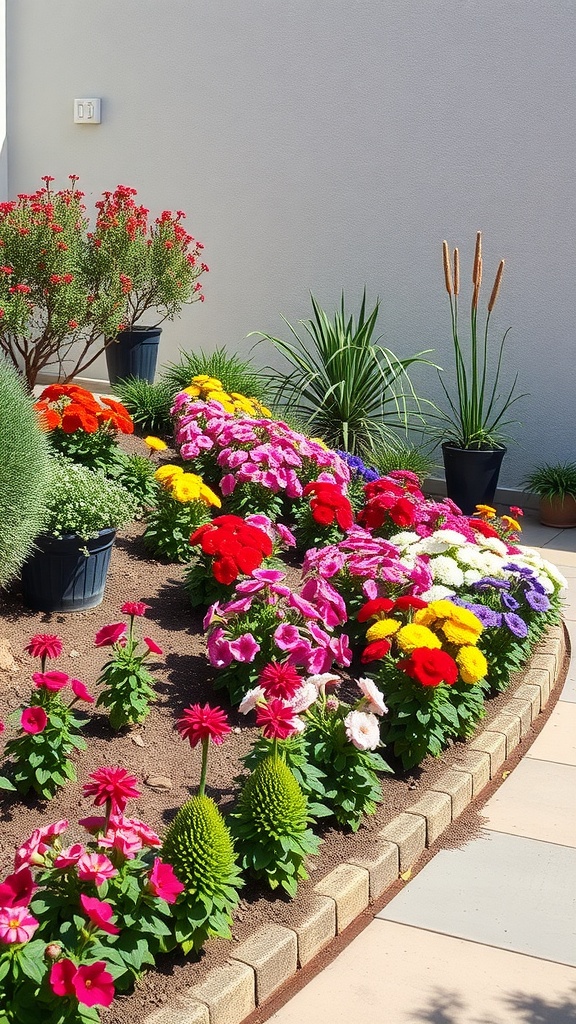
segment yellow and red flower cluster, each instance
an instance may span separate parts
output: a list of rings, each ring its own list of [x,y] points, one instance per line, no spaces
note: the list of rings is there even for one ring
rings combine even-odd
[[[109,398],[103,398],[99,401],[89,392],[78,385],[70,384],[53,384],[45,387],[34,407],[40,415],[41,423],[45,431],[60,429],[66,434],[73,434],[80,430],[90,435],[97,432],[103,426],[114,432],[132,434],[134,430],[132,419],[127,409],[121,403]]]

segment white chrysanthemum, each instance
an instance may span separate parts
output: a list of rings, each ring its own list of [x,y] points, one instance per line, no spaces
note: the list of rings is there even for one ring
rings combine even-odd
[[[468,544],[469,542],[464,535],[457,531],[449,529],[439,529],[434,532],[432,536],[443,540],[449,544],[449,546],[454,546],[458,547],[464,544]]]
[[[419,554],[427,554],[431,555],[442,554],[449,550],[452,546],[449,541],[440,537],[437,533],[429,536],[422,539],[418,545],[417,550]]]
[[[414,543],[418,543],[421,539],[415,532],[409,531],[402,531],[389,538],[390,542],[402,550],[404,550]]]
[[[438,555],[430,560],[430,566],[433,576],[434,582],[444,584],[445,586],[458,588],[462,586],[464,581],[464,575],[462,570],[454,559],[449,556],[443,555]]]
[[[264,690],[260,685],[247,692],[239,705],[238,710],[245,715],[254,709],[259,702],[265,702],[266,698]]]
[[[421,599],[430,602],[444,599],[452,596],[455,592],[454,588],[447,587],[441,584],[436,584],[420,595]]]
[[[484,562],[487,553],[482,551],[476,544],[467,544],[459,549],[456,556],[459,564],[466,567],[480,569],[484,569]]]
[[[468,569],[464,571],[464,580],[465,584],[469,585],[474,583],[481,579],[486,574],[477,569]]]
[[[348,714],[344,720],[346,735],[349,741],[359,750],[374,750],[380,743],[380,732],[378,720],[374,714],[353,710]]]
[[[288,702],[296,715],[308,709],[318,698],[318,690],[313,682],[307,681],[297,690],[295,694]]]
[[[384,695],[377,687],[374,681],[369,678],[358,678],[357,684],[362,693],[369,703],[368,707],[369,711],[379,716],[386,714],[388,710],[384,700]]]
[[[537,571],[539,580],[545,588],[549,579],[558,587],[562,589],[567,588],[568,584],[567,580],[554,564],[543,558],[537,550],[522,546],[521,550],[523,554],[511,556],[511,561],[521,566],[524,565]]]
[[[491,551],[503,558],[509,558],[507,548],[503,541],[495,537],[482,537],[479,547]]]

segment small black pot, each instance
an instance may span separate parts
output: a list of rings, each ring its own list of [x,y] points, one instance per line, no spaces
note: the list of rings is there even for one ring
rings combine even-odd
[[[501,464],[507,449],[503,446],[487,449],[460,448],[446,441],[442,446],[447,492],[448,497],[457,504],[465,515],[473,515],[477,504],[492,504],[497,486]]]
[[[117,340],[108,345],[105,350],[110,383],[114,384],[129,377],[136,377],[153,384],[156,368],[159,342],[162,328],[158,327],[149,328],[136,326],[128,330],[120,331],[117,336]]]
[[[85,541],[74,534],[67,534],[59,538],[49,535],[41,535],[36,540],[36,548],[26,561],[22,569],[21,580],[23,603],[35,611],[54,612],[83,610],[95,607],[102,602],[113,543],[117,529],[109,528],[100,531],[98,536]]]

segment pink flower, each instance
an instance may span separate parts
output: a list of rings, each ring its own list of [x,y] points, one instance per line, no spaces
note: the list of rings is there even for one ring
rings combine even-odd
[[[65,673],[57,671],[51,671],[43,673],[33,673],[32,678],[37,688],[44,688],[52,692],[56,692],[64,688],[67,684],[69,680],[69,676]]]
[[[76,843],[63,850],[57,856],[54,861],[54,867],[60,869],[64,869],[76,864],[81,857],[86,853],[85,847],[80,843]]]
[[[24,650],[34,657],[47,658],[56,658],[60,656],[63,648],[63,642],[58,636],[50,634],[37,634],[30,639],[29,643],[25,646]]]
[[[262,733],[266,739],[285,739],[299,731],[294,709],[289,705],[277,698],[273,698],[268,704],[257,704],[256,709],[256,724],[262,728]]]
[[[195,746],[200,742],[211,739],[217,745],[221,744],[225,736],[231,732],[225,712],[220,708],[212,708],[207,704],[203,707],[196,703],[185,710],[182,717],[177,721],[176,726],[182,738],[189,740],[191,747]]]
[[[177,878],[171,865],[163,862],[160,858],[155,858],[154,863],[149,878],[149,889],[156,896],[164,900],[170,904],[175,903],[178,896],[186,888]]]
[[[126,623],[114,623],[102,627],[97,633],[94,641],[96,646],[111,646],[126,636],[127,628]]]
[[[147,610],[149,610],[151,606],[142,602],[125,602],[121,608],[121,613],[131,616],[144,616]]]
[[[271,661],[261,671],[258,678],[258,683],[266,693],[267,697],[277,697],[284,700],[291,699],[302,684],[302,679],[298,674],[293,666],[275,661]]]
[[[281,650],[292,651],[300,646],[302,641],[298,628],[294,625],[287,623],[283,623],[274,631],[274,640],[276,644]]]
[[[77,970],[76,966],[70,959],[63,959],[53,963],[50,973],[49,979],[50,985],[56,996],[65,997],[75,995],[75,993],[72,982]]]
[[[114,998],[114,983],[112,975],[107,971],[105,961],[97,961],[88,965],[81,965],[77,970],[72,980],[73,989],[78,1002],[89,1007],[97,1005],[107,1007],[111,1004]]]
[[[35,865],[42,865],[44,862],[44,856],[51,844],[44,841],[49,840],[61,834],[68,826],[68,821],[64,819],[59,821],[35,830],[24,844],[16,851],[14,859],[14,867],[17,870],[24,866]]]
[[[48,718],[44,709],[38,706],[33,706],[24,709],[22,712],[20,722],[22,728],[27,734],[34,735],[43,732],[48,723]]]
[[[369,712],[381,716],[387,713],[387,707],[384,701],[384,696],[381,691],[377,688],[373,680],[366,678],[359,678],[357,684],[363,695]]]
[[[29,941],[40,924],[32,915],[30,915],[26,906],[16,906],[0,909],[0,942],[5,944],[24,943]]]
[[[123,821],[120,823],[114,823],[105,835],[100,837],[98,841],[101,846],[119,851],[124,858],[129,859],[134,858],[142,848],[143,844],[141,837],[138,831],[131,828],[128,822]]]
[[[318,690],[314,683],[308,680],[297,690],[289,702],[294,714],[299,714],[308,709],[318,698]]]
[[[207,641],[207,650],[210,663],[213,667],[220,668],[226,668],[231,664],[233,657],[230,647],[230,642],[225,638],[224,631],[221,627],[216,627],[210,634]]]
[[[113,908],[109,903],[81,894],[80,901],[83,910],[89,918],[92,923],[99,929],[109,934],[119,934],[120,929],[111,923],[111,919],[114,913]]]
[[[251,633],[246,633],[229,643],[230,650],[235,660],[244,663],[251,663],[254,659],[261,648]]]
[[[77,862],[76,866],[78,875],[81,880],[94,882],[96,886],[102,885],[104,881],[114,876],[118,873],[109,859],[104,854],[98,853],[85,853]]]
[[[158,848],[162,846],[162,842],[158,835],[145,823],[138,819],[124,819],[123,824],[139,837],[143,845],[153,848]]]
[[[380,730],[378,720],[374,714],[353,710],[348,714],[344,720],[344,724],[347,738],[357,749],[365,751],[368,750],[374,750],[380,743]]]
[[[148,637],[144,637],[143,641],[148,648],[149,652],[154,654],[161,655],[163,654],[163,650],[155,641]]]
[[[94,697],[89,692],[83,682],[77,679],[71,679],[71,687],[73,692],[76,697],[89,703],[94,703]]]
[[[136,789],[137,779],[121,767],[102,767],[88,777],[94,781],[83,786],[83,792],[85,796],[94,796],[94,805],[99,806],[109,803],[112,813],[122,813],[128,800],[140,796],[140,791]]]
[[[5,908],[20,906],[28,906],[34,893],[38,888],[34,883],[32,873],[28,867],[24,867],[14,873],[7,876],[3,883],[0,883],[0,907]]]

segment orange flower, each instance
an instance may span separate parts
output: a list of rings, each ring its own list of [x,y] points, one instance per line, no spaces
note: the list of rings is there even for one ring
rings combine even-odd
[[[134,431],[134,425],[129,415],[123,416],[114,410],[110,409],[104,409],[99,411],[98,416],[98,420],[101,425],[108,424],[114,429],[125,434],[132,434]]]
[[[97,417],[92,412],[81,405],[74,402],[72,402],[63,409],[62,418],[62,428],[65,433],[71,434],[79,429],[83,430],[87,433],[94,433],[98,430],[99,424]]]
[[[55,429],[61,425],[61,418],[57,411],[50,408],[47,402],[38,401],[34,406],[39,415],[40,423],[42,429],[48,432]]]

